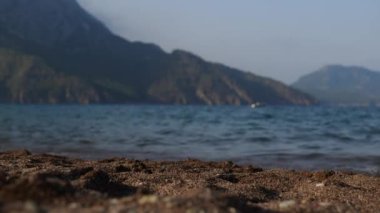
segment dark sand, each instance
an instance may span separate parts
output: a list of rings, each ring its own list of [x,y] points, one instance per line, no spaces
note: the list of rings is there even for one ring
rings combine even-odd
[[[0,153],[0,212],[155,212],[287,212],[380,212],[380,177],[356,173],[327,171],[315,172],[280,170],[265,170],[250,166],[238,166],[231,162],[204,162],[196,160],[190,160],[174,162],[140,161],[117,158],[99,161],[87,161],[47,155],[33,155],[26,151]]]

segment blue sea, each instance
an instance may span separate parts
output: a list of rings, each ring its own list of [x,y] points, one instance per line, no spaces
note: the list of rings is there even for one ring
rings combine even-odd
[[[369,172],[378,174],[380,170],[380,108],[340,107],[267,107],[253,109],[249,107],[219,106],[185,106],[129,105],[92,105],[88,106],[68,105],[47,106],[43,105],[0,105],[0,151],[19,149],[26,149],[38,153],[48,153],[88,159],[98,159],[114,157],[125,157],[137,159],[172,160],[192,158],[216,161],[230,160],[240,164],[250,164],[267,168],[284,168],[313,170],[332,169]]]

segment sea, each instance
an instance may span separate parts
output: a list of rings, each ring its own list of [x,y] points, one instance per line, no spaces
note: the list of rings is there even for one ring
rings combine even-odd
[[[248,164],[268,168],[278,168],[312,170],[339,170],[364,172],[380,174],[380,108],[372,107],[334,107],[318,106],[312,107],[270,106],[254,109],[248,106],[181,106],[145,105],[0,105],[0,152],[18,149],[27,149],[35,153],[47,153],[85,159],[100,159],[118,157],[125,157],[133,159],[169,160],[196,159],[211,161],[231,161],[243,165]]]

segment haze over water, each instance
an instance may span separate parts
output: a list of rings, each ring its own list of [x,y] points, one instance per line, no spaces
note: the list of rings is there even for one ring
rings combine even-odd
[[[290,107],[269,107],[253,109],[246,107],[169,106],[156,106],[106,105],[84,106],[38,106],[0,105],[0,150],[24,148],[37,152],[44,152],[93,159],[118,156],[141,159],[155,159],[164,160],[194,158],[205,160],[232,160],[238,163],[269,167],[282,167],[298,169],[343,169],[373,172],[380,172],[380,108]]]
[[[324,0],[314,1],[292,0],[285,1],[267,0],[245,0],[237,2],[226,0],[195,0],[189,1],[163,0],[154,2],[147,0],[79,0],[82,6],[101,20],[116,33],[130,40],[137,41],[152,42],[159,45],[169,52],[175,49],[185,49],[203,57],[208,60],[218,62],[266,76],[288,83],[293,83],[301,76],[309,73],[324,65],[331,64],[359,65],[380,71],[380,61],[378,56],[380,29],[380,1],[374,0]]]

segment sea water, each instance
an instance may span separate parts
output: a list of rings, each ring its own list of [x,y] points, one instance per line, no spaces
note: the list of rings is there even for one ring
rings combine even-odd
[[[270,168],[283,168],[316,170],[328,169],[352,170],[379,173],[380,169],[380,108],[342,107],[268,107],[258,108],[226,106],[169,106],[147,105],[91,105],[87,106],[69,105],[46,106],[42,105],[0,105],[0,151],[19,149],[27,149],[34,152],[56,154],[87,159],[99,159],[111,157],[125,157],[137,159],[170,160],[177,160],[191,158],[216,161],[231,160],[240,164],[250,164]]]

